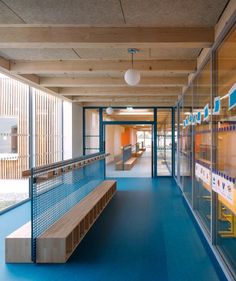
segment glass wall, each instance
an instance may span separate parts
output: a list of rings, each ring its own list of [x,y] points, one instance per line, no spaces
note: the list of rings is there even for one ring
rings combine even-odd
[[[153,109],[151,107],[150,109],[146,108],[138,108],[129,107],[125,108],[112,108],[112,112],[108,114],[107,112],[107,108],[103,110],[103,120],[106,121],[153,121],[154,119]]]
[[[22,179],[22,171],[29,169],[29,109],[28,111],[29,103],[29,87],[24,84],[0,74],[0,211],[24,200],[29,197],[29,187],[28,180]]]
[[[168,176],[172,175],[172,110],[170,109],[158,109],[157,112],[157,175],[160,176]]]
[[[63,100],[59,97],[54,96],[38,90],[16,80],[0,74],[0,213],[8,208],[29,198],[29,183],[28,178],[23,177],[22,173],[30,168],[30,163],[35,167],[49,164],[63,160],[63,122]],[[65,112],[71,114],[67,116],[67,126],[71,126],[72,119],[71,110]],[[32,154],[30,154],[30,140],[32,143]],[[67,158],[72,154],[67,151]],[[67,128],[64,133],[68,132]],[[69,136],[67,135],[67,141]]]
[[[183,112],[182,116],[185,118],[181,121],[183,122],[182,131],[183,129],[182,136],[181,161],[182,184],[183,190],[190,204],[192,204],[192,158],[193,160],[192,151],[193,151],[192,146],[192,127],[190,124],[190,116],[192,116],[192,94],[193,88],[191,85],[186,92],[183,97]]]
[[[178,173],[178,153],[179,147],[178,149],[179,145],[178,132],[179,120],[178,107],[174,108],[174,143],[175,141],[173,148],[174,146],[175,163],[175,168],[174,175],[177,179]]]
[[[236,30],[235,23],[230,32],[226,36],[211,52],[209,57],[192,81],[185,92],[178,105],[180,118],[179,125],[179,146],[180,156],[178,160],[179,166],[179,171],[180,185],[184,192],[188,201],[191,203],[193,211],[198,218],[204,232],[211,242],[214,248],[223,259],[234,277],[236,279],[236,147],[235,145],[236,137]]]
[[[218,195],[217,200],[218,212],[217,216],[218,220],[217,229],[217,245],[226,257],[232,267],[236,270],[236,188],[235,184],[236,180],[236,148],[235,144],[236,138],[236,50],[235,46],[236,42],[236,28],[234,28],[219,47],[216,52],[217,69],[217,74],[216,97],[220,98],[221,106],[219,114],[214,116],[214,141],[216,148],[213,152],[213,180],[216,181],[214,188]]]
[[[202,221],[208,232],[210,232],[211,218],[211,184],[210,180],[211,176],[211,151],[212,147],[211,130],[211,83],[210,62],[209,60],[198,76],[194,81],[193,107],[193,111],[195,118],[199,111],[203,120],[199,121],[196,120],[194,125],[192,126],[193,130],[194,151],[194,170],[193,168],[194,178],[193,182],[194,186],[194,199],[195,208],[199,216]],[[209,104],[209,114],[208,118],[204,118],[203,108]]]

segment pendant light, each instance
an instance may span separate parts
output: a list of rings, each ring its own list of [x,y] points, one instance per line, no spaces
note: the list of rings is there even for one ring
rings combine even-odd
[[[125,73],[124,78],[125,81],[128,85],[133,86],[137,85],[140,81],[140,74],[137,70],[133,69],[133,55],[137,53],[138,51],[137,49],[131,48],[129,50],[128,48],[128,53],[130,53],[132,57],[132,68],[127,70]]]
[[[110,106],[106,108],[106,112],[109,116],[110,115],[113,113],[113,108]]]

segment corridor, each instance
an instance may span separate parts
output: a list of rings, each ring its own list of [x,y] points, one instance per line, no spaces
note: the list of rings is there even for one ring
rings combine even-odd
[[[1,216],[0,221],[1,234],[0,241],[0,272],[1,280],[14,281],[33,281],[75,280],[86,281],[102,281],[106,280],[115,281],[141,281],[146,280],[155,281],[218,281],[224,281],[225,279],[215,261],[209,253],[190,216],[179,189],[172,178],[151,179],[139,178],[123,178],[118,180],[118,192],[69,260],[67,264],[47,265],[30,264],[26,265],[4,264],[4,237],[20,225],[29,220],[30,212],[30,204],[25,204]],[[37,274],[34,273],[37,267]]]

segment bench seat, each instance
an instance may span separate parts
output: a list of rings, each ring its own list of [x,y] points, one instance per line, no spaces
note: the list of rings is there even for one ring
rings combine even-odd
[[[140,150],[140,151],[133,153],[133,157],[141,157],[143,153],[144,152]]]
[[[6,263],[30,263],[32,262],[31,257],[31,223],[30,221],[25,224],[9,235],[5,238],[5,259]]]
[[[54,224],[37,239],[37,252],[36,263],[65,263],[91,227],[94,223],[102,211],[113,197],[116,192],[116,181],[106,180],[99,185]],[[31,263],[31,222],[28,222],[5,238],[5,259],[7,263]]]
[[[136,157],[132,157],[124,163],[124,170],[131,170],[136,163],[137,162],[137,158]]]
[[[116,161],[115,168],[117,170],[123,170],[123,161],[121,160],[117,162]]]
[[[110,181],[104,181],[68,212],[37,239],[37,263],[62,263],[66,262],[98,217],[103,210],[112,198],[116,191],[116,181]]]

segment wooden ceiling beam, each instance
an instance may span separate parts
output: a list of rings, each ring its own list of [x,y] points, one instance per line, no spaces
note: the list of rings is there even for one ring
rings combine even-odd
[[[1,57],[0,58],[0,70],[3,71],[9,71],[10,69],[10,61],[5,59]]]
[[[10,72],[18,74],[62,74],[85,73],[124,73],[127,69],[131,68],[131,60],[65,60],[63,61],[11,61],[10,66]],[[168,60],[147,60],[135,61],[134,65],[135,69],[141,72],[161,73],[164,72],[188,73],[193,72],[197,67],[196,60]]]
[[[160,47],[195,48],[201,48],[210,47],[214,41],[214,27],[82,27],[38,26],[29,26],[0,26],[0,48],[69,48],[92,47],[96,48],[101,47],[121,47],[128,48],[133,47],[137,48],[146,47]]]
[[[78,87],[76,86],[85,87],[98,87],[122,86],[127,87],[123,77],[67,77],[40,77],[40,85],[47,87]],[[155,86],[182,86],[186,85],[188,81],[186,76],[178,76],[162,77],[155,76],[151,77],[142,77],[140,82],[138,86],[154,87]]]
[[[177,95],[181,95],[182,91],[182,87],[131,87],[128,86],[124,87],[80,87],[72,88],[74,87],[60,88],[58,92],[62,95],[67,96],[89,96],[87,95],[94,96],[109,96],[114,95],[127,96],[137,95],[135,96],[142,95],[140,96],[149,95],[161,95],[162,97],[166,95],[171,95],[175,96]]]
[[[99,102],[116,102],[120,101],[127,102],[131,101],[138,102],[150,102],[154,101],[165,102],[172,102],[177,101],[177,97],[169,96],[168,96],[163,99],[163,97],[159,96],[160,97],[156,96],[128,96],[124,97],[116,96],[108,97],[98,96],[100,97],[96,97],[96,101]],[[71,100],[78,102],[92,102],[94,101],[94,97],[88,96],[84,96],[80,97],[75,97]]]
[[[171,107],[175,105],[177,103],[174,101],[167,102],[163,101],[157,101],[153,102],[147,101],[138,102],[134,101],[127,102],[118,101],[120,102],[104,102],[106,101],[101,102],[97,101],[92,101],[94,102],[86,102],[80,103],[83,105],[81,106],[94,107],[103,107],[116,106],[120,106],[124,107],[131,106],[147,107],[162,106],[166,106]],[[72,102],[76,102],[76,103],[78,102],[74,101]]]

